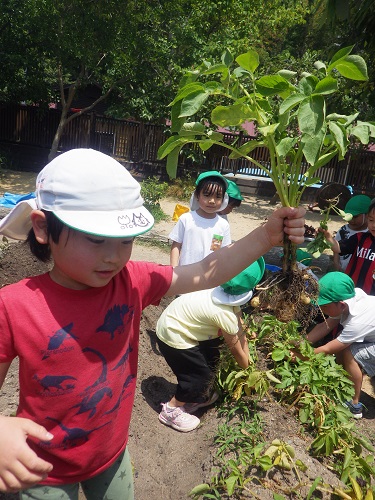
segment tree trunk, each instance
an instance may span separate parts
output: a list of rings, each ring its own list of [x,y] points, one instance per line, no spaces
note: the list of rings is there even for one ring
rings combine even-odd
[[[48,158],[48,162],[49,161],[53,160],[56,156],[60,141],[66,122],[66,112],[63,110],[58,127],[55,134]]]

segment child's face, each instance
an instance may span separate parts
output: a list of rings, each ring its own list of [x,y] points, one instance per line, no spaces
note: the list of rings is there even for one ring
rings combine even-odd
[[[222,205],[224,194],[222,190],[219,186],[214,186],[217,188],[211,189],[204,189],[199,193],[198,197],[197,197],[200,209],[209,214],[216,214],[216,213]]]
[[[360,214],[358,215],[353,217],[349,222],[349,226],[352,230],[357,231],[367,227],[367,214]]]
[[[132,250],[133,238],[108,238],[96,236],[70,229],[65,227],[60,236],[59,243],[50,242],[54,265],[50,275],[55,282],[65,287],[80,290],[92,287],[101,287],[107,285],[114,276],[119,273],[129,260],[131,255]]]
[[[370,233],[374,236],[375,236],[375,209],[369,212],[367,217],[368,229]]]
[[[345,309],[345,303],[343,302],[333,302],[320,306],[321,309],[324,314],[333,318],[339,318],[343,313]]]

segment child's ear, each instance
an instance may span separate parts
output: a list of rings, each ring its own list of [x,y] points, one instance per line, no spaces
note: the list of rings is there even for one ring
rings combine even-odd
[[[48,244],[47,219],[45,215],[42,211],[38,210],[33,210],[30,215],[35,236],[36,240],[41,244]]]

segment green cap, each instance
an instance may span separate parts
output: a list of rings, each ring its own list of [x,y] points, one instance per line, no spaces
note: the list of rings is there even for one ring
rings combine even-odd
[[[217,171],[212,170],[214,171],[209,171],[201,173],[196,180],[195,184],[197,187],[199,183],[203,180],[209,177],[214,177],[212,178],[218,177],[222,179],[228,188],[228,182],[226,178],[221,174]]]
[[[265,268],[265,262],[262,256],[256,261],[245,269],[240,273],[230,280],[220,286],[226,294],[233,295],[240,295],[250,291],[259,283],[262,278],[264,274]]]
[[[228,184],[227,192],[228,196],[234,199],[241,201],[243,201],[243,198],[241,194],[240,190],[235,182],[231,181],[232,180],[227,180]]]
[[[313,259],[312,255],[308,252],[298,248],[296,251],[296,257],[297,261],[307,266],[310,266],[312,263],[312,259]]]
[[[319,280],[319,295],[317,303],[320,306],[334,302],[337,302],[349,299],[355,296],[355,286],[353,280],[346,274],[342,272],[329,272]]]
[[[353,215],[354,217],[361,214],[367,214],[371,203],[371,198],[365,195],[356,195],[350,198],[345,207],[344,211]]]

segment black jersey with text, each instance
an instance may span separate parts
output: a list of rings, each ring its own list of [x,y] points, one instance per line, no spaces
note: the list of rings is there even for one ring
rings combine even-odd
[[[370,232],[365,233],[358,233],[352,236],[349,239],[340,241],[340,255],[351,254],[351,258],[345,272],[353,279],[356,287],[360,288],[370,295],[375,295],[375,239]]]

